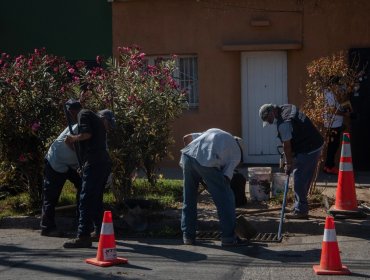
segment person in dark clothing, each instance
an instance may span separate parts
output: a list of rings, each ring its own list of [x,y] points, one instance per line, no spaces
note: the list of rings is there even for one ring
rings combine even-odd
[[[307,219],[309,210],[307,196],[321,153],[324,142],[323,138],[317,129],[313,124],[309,118],[294,105],[290,104],[286,104],[279,106],[272,104],[265,104],[260,107],[259,115],[265,125],[270,124],[277,124],[278,136],[283,144],[285,159],[285,171],[288,176],[294,169],[294,184],[295,200],[294,209],[291,213],[286,215],[287,218],[294,219]]]
[[[66,136],[66,143],[72,146],[74,142],[79,144],[79,153],[82,167],[80,171],[82,179],[79,208],[80,213],[77,234],[77,238],[68,241],[63,244],[64,248],[82,248],[91,247],[92,243],[91,234],[91,223],[94,227],[95,234],[99,235],[101,229],[103,214],[103,196],[104,188],[111,170],[111,160],[107,150],[107,140],[106,135],[115,125],[115,120],[112,111],[106,109],[98,112],[97,114],[87,109],[82,109],[81,105],[77,100],[69,99],[66,104],[66,108],[72,119],[78,123],[78,134]]]

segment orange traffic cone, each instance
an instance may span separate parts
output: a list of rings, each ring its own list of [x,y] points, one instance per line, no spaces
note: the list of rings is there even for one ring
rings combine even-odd
[[[336,238],[336,234],[334,220],[333,216],[328,216],[326,219],[323,239],[321,256],[320,265],[314,265],[313,269],[316,274],[341,275],[345,275],[351,273],[347,267],[342,265],[339,250],[338,244]]]
[[[85,260],[85,262],[91,264],[104,267],[119,264],[127,263],[129,261],[126,259],[117,257],[116,247],[115,240],[113,225],[112,220],[112,215],[111,211],[105,211],[104,214],[102,226],[99,241],[97,253],[96,258],[90,258]]]
[[[362,210],[358,209],[356,196],[354,176],[353,169],[351,152],[350,139],[350,133],[343,133],[343,137],[341,153],[339,169],[335,206],[330,208],[329,213],[335,216],[337,214],[354,216],[361,217],[367,216],[365,215]]]

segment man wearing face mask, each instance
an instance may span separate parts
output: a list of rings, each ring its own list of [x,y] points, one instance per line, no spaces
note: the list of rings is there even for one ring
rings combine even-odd
[[[291,213],[286,215],[286,218],[295,219],[307,219],[309,210],[307,196],[320,156],[324,142],[323,138],[317,129],[313,124],[309,118],[294,105],[290,104],[279,105],[271,104],[265,104],[260,107],[259,115],[263,122],[263,126],[270,124],[276,124],[279,138],[283,144],[285,159],[285,171],[287,175],[294,171],[294,184],[295,200],[294,209]]]

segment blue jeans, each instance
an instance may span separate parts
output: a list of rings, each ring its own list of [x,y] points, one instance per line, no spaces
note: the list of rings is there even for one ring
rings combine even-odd
[[[100,233],[102,223],[103,213],[103,195],[106,182],[111,171],[111,162],[99,162],[83,167],[82,186],[80,196],[80,200],[79,209],[80,213],[77,237],[85,236],[89,236],[92,230],[91,225],[93,224],[94,229],[96,233]]]
[[[294,207],[296,212],[303,213],[308,213],[309,210],[307,198],[309,189],[320,157],[321,150],[318,151],[311,154],[297,154],[295,158],[294,182],[295,202]]]
[[[198,186],[201,179],[206,183],[208,192],[210,193],[216,206],[222,233],[222,242],[232,242],[235,238],[235,232],[234,234],[236,220],[235,205],[235,200],[233,192],[231,189],[229,180],[225,178],[222,172],[217,168],[201,166],[195,159],[186,155],[182,155],[183,159],[183,175],[184,179],[183,198],[183,203],[181,223],[181,228],[185,236],[189,238],[195,238],[196,234],[197,214],[197,206]]]

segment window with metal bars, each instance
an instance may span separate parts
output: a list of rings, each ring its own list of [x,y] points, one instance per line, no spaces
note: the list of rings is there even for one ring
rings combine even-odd
[[[175,58],[176,62],[176,70],[174,74],[174,79],[176,79],[180,87],[186,91],[188,100],[189,107],[194,108],[199,107],[199,101],[198,78],[198,65],[197,56],[191,55],[179,55]],[[160,57],[154,56],[148,56],[146,57],[148,65],[155,65],[157,61],[166,59],[166,56],[162,56],[158,59]]]

